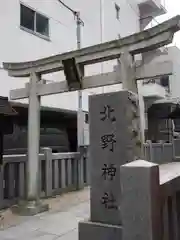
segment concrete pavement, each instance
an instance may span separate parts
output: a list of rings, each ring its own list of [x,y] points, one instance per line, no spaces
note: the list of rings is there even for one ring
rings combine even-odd
[[[46,200],[46,202],[49,201],[51,208],[49,212],[44,213],[31,217],[21,217],[21,222],[14,226],[9,227],[1,231],[0,232],[0,240],[78,240],[78,222],[89,218],[89,189],[81,190],[83,191],[67,194],[56,199]]]

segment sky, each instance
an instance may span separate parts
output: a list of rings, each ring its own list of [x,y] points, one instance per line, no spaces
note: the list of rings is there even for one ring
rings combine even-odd
[[[165,6],[167,10],[167,14],[163,15],[162,16],[157,18],[157,21],[160,22],[164,21],[177,15],[180,15],[180,0],[164,0],[165,2]],[[174,38],[174,42],[173,43],[180,48],[180,30],[179,32],[175,34]],[[162,1],[163,3],[163,0]]]

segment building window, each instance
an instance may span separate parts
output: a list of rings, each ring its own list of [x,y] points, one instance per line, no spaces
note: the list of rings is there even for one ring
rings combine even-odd
[[[34,31],[34,24],[35,12],[32,10],[22,5],[21,6],[21,26],[22,26],[26,28]]]
[[[115,4],[116,18],[118,20],[120,20],[120,8],[118,4],[116,2]]]
[[[160,80],[161,85],[165,87],[169,87],[169,76],[162,76]]]
[[[169,78],[169,76],[162,76],[160,79],[160,84],[167,89],[168,93],[170,91]]]
[[[35,32],[33,33],[37,33],[46,37],[49,37],[49,19],[41,14],[27,7],[22,4],[20,6],[20,23],[21,27],[25,28],[26,29]]]
[[[85,123],[88,124],[89,122],[89,117],[87,113],[85,115]]]
[[[36,31],[41,34],[47,36],[49,36],[49,19],[45,17],[40,14],[36,13]]]

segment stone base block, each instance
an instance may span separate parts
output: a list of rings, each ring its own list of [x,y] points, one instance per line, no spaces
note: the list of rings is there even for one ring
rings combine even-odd
[[[105,224],[98,223],[94,222],[87,221],[85,222],[79,222],[79,240],[122,240],[122,227],[120,226]]]
[[[22,201],[24,202],[19,202],[19,204],[17,205],[15,205],[11,207],[11,211],[15,214],[23,216],[32,216],[49,210],[49,205],[47,204],[43,204],[42,202],[38,201],[39,202],[33,201]]]

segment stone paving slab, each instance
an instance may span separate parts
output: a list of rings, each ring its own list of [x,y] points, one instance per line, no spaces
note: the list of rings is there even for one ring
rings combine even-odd
[[[78,228],[74,229],[76,230],[71,231],[66,234],[61,236],[62,237],[59,237],[55,240],[78,240]]]
[[[0,240],[37,240],[35,239],[42,240],[78,240],[78,222],[89,218],[90,211],[89,208],[89,189],[87,188],[79,192],[64,195],[55,199],[45,201],[51,201],[51,208],[49,212],[44,213],[34,216],[26,218],[22,217],[20,224],[18,216],[18,222],[16,226],[12,226],[0,231]],[[55,208],[53,203],[55,202]]]

